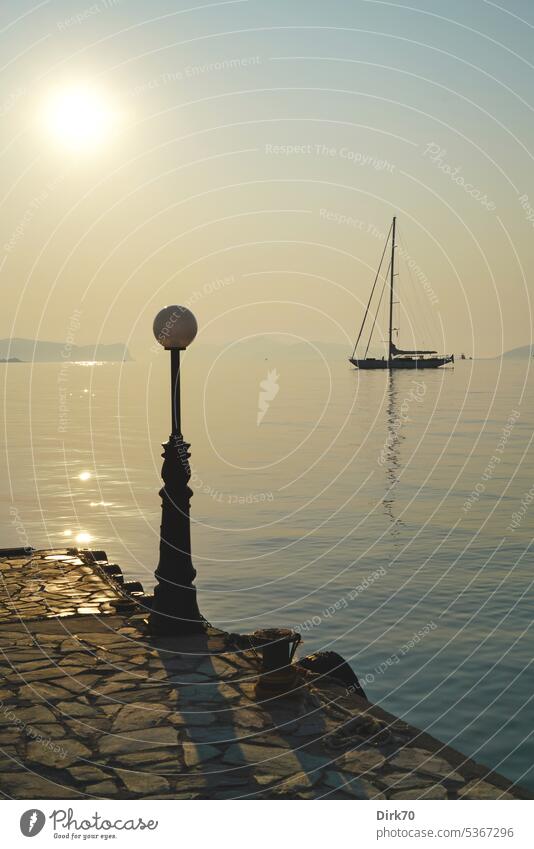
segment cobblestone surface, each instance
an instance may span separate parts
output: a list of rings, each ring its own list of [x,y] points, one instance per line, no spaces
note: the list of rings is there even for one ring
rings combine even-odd
[[[0,559],[3,582],[0,633],[0,794],[15,798],[273,798],[402,799],[425,798],[526,798],[525,792],[414,728],[404,724],[325,677],[302,670],[293,696],[258,703],[255,691],[260,662],[252,651],[240,648],[229,635],[211,628],[205,636],[153,638],[148,635],[142,610],[134,606],[130,613],[115,614],[114,602],[123,598],[120,588],[94,565],[83,564],[83,559],[60,551]]]
[[[0,622],[10,621],[14,618],[52,617],[114,612],[109,602],[116,601],[120,596],[117,589],[94,565],[88,565],[78,556],[64,549],[36,552],[31,555],[1,558],[2,590],[0,594]]]

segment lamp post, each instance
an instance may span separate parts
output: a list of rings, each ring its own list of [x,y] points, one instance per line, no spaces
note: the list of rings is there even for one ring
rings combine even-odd
[[[164,486],[160,491],[162,502],[162,512],[159,561],[155,575],[157,582],[154,592],[154,599],[149,621],[151,632],[159,634],[184,634],[205,631],[206,624],[198,609],[195,587],[193,583],[196,574],[191,557],[190,516],[190,498],[193,494],[188,485],[191,476],[189,445],[184,439],[181,430],[180,380],[180,351],[185,349],[195,338],[197,331],[197,322],[192,312],[185,307],[175,305],[166,307],[159,312],[154,320],[153,331],[158,342],[171,353],[171,396],[172,430],[168,442],[164,443],[162,477]]]

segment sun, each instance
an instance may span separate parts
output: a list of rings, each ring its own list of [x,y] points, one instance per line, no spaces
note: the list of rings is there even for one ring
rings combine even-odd
[[[111,136],[115,122],[115,113],[105,93],[92,86],[79,84],[55,90],[47,96],[43,109],[43,117],[46,128],[53,138],[64,146],[73,150],[89,150],[100,146]]]

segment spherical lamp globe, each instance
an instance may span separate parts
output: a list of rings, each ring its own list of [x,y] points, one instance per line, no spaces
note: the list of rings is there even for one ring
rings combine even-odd
[[[182,350],[188,347],[194,339],[197,333],[198,327],[195,316],[188,308],[178,305],[165,306],[156,316],[153,325],[153,330],[156,340],[166,349],[178,349]]]

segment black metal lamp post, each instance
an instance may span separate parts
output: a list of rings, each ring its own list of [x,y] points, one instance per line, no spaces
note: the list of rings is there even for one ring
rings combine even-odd
[[[149,621],[151,632],[159,634],[184,634],[205,631],[206,624],[198,609],[195,587],[193,583],[196,574],[191,557],[190,516],[190,498],[193,494],[188,485],[191,476],[189,444],[185,442],[181,430],[180,377],[180,351],[185,349],[195,338],[197,331],[197,322],[192,312],[185,307],[175,305],[163,308],[155,318],[153,328],[156,339],[171,355],[171,383],[172,431],[168,442],[164,443],[162,477],[164,486],[160,491],[162,510],[159,563],[155,575],[157,582],[154,592],[154,599]]]

